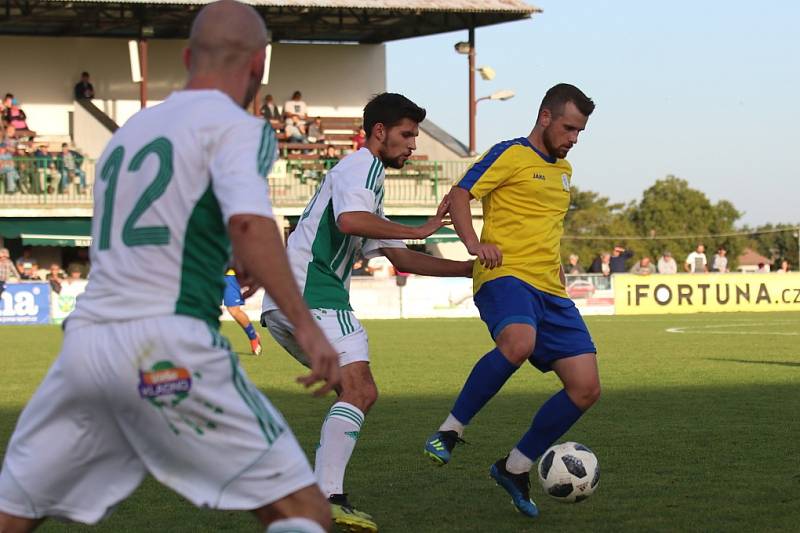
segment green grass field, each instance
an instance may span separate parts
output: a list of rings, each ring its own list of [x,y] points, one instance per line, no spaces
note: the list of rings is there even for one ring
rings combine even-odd
[[[368,418],[349,470],[346,488],[357,505],[375,516],[383,532],[421,532],[614,531],[800,531],[800,314],[767,313],[642,317],[589,317],[587,321],[599,348],[603,394],[598,404],[562,439],[583,442],[598,454],[602,470],[600,487],[592,499],[574,506],[550,500],[535,482],[533,493],[542,515],[534,521],[516,514],[506,494],[488,478],[488,466],[513,446],[540,404],[559,387],[556,377],[525,366],[474,420],[465,437],[471,444],[458,448],[453,463],[437,469],[420,452],[426,437],[438,427],[475,360],[490,348],[490,338],[479,320],[368,321],[373,367],[382,396]],[[198,510],[149,478],[106,522],[90,531],[166,531],[170,532],[259,531],[255,520],[246,514]],[[20,411],[57,353],[62,332],[56,327],[6,327],[0,328],[3,388],[0,392],[0,450],[4,450]],[[249,375],[284,413],[307,452],[313,449],[329,401],[312,398],[293,383],[302,368],[270,341],[262,358],[242,357]],[[237,350],[246,351],[246,338],[233,324],[223,326]],[[87,531],[91,529],[49,521],[41,531]]]

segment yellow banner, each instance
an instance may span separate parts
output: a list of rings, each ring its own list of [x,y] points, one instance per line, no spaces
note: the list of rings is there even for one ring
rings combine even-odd
[[[688,274],[643,276],[630,274],[615,275],[613,279],[615,298],[615,313],[620,315],[641,314],[666,314],[708,312],[763,311],[800,311],[800,273],[790,273],[784,274],[770,273],[766,274]]]

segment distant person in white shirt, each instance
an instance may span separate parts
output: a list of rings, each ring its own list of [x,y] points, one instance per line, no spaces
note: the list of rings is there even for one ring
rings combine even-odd
[[[718,272],[722,273],[729,272],[728,267],[728,260],[726,256],[727,252],[724,248],[720,247],[717,253],[713,256],[712,261],[712,265],[711,272]]]
[[[295,91],[293,94],[291,99],[285,102],[283,110],[285,118],[289,118],[292,117],[304,124],[307,118],[307,106],[306,102],[302,100],[302,95],[300,91]]]
[[[657,263],[657,267],[658,273],[663,274],[676,274],[678,269],[677,268],[677,264],[670,251],[665,251],[659,259]]]
[[[685,271],[691,273],[701,273],[708,272],[707,259],[705,253],[705,248],[703,244],[698,244],[696,250],[689,254],[684,264]]]

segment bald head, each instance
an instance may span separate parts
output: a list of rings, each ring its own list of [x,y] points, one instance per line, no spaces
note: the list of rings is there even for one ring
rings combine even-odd
[[[190,75],[204,73],[208,74],[245,68],[253,60],[254,54],[264,50],[267,43],[267,33],[265,25],[258,13],[251,6],[232,0],[221,0],[207,5],[199,12],[193,23],[189,40],[190,59],[189,64]]]

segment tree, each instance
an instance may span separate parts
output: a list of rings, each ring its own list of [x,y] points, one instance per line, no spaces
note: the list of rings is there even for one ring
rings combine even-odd
[[[634,235],[634,227],[628,219],[626,205],[621,203],[611,203],[607,197],[603,197],[592,191],[582,191],[572,186],[570,207],[564,221],[564,233],[565,237],[561,247],[562,263],[566,265],[568,256],[573,253],[578,255],[580,264],[587,270],[594,258],[604,251],[609,251],[615,243],[602,236],[629,235]]]
[[[787,259],[794,270],[798,268],[798,239],[797,235],[800,230],[797,226],[779,223],[775,225],[769,224],[758,227],[755,231],[751,242],[751,246],[762,255],[770,259],[776,267],[780,265],[780,261]]]
[[[664,250],[672,251],[678,262],[701,243],[705,245],[707,255],[712,255],[719,247],[723,247],[728,251],[729,267],[734,266],[735,260],[745,247],[746,239],[740,236],[697,238],[691,237],[668,239],[656,239],[656,237],[674,235],[678,236],[720,234],[736,232],[735,223],[742,215],[730,202],[723,200],[713,205],[703,192],[691,188],[686,180],[670,175],[645,190],[641,201],[631,209],[630,214],[636,233],[649,238],[641,244],[642,252],[657,258]]]

